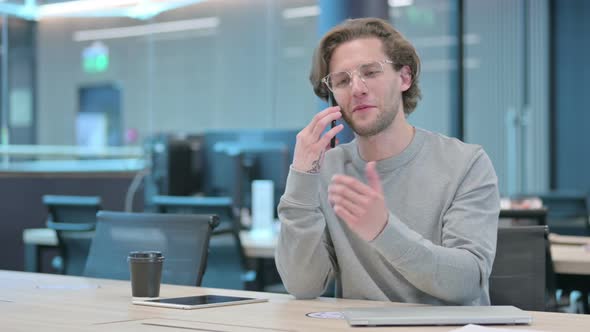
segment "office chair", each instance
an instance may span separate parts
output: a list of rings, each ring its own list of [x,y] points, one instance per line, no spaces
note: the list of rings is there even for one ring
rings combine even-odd
[[[545,248],[546,274],[546,311],[564,311],[570,306],[569,293],[573,290],[563,276],[556,274],[553,263],[550,247],[550,241],[547,240]],[[510,218],[509,227],[530,226],[532,221],[538,226],[546,226],[547,212],[547,208],[541,208],[537,209],[507,210],[501,210],[500,215],[500,219],[505,218]],[[557,299],[557,292],[558,288],[562,290],[561,296]]]
[[[239,234],[242,229],[239,215],[231,197],[202,197],[168,196],[157,195],[152,197],[152,204],[159,213],[194,214],[213,214],[219,216],[220,226],[213,232],[210,246],[209,269],[210,273],[206,276],[205,285],[213,287],[235,288],[235,282],[246,284],[256,279],[256,272],[248,268],[248,261],[241,242]],[[232,280],[233,275],[240,275],[239,280]]]
[[[530,226],[534,225],[539,226],[543,226],[547,225],[547,208],[536,208],[534,209],[501,209],[499,215],[500,221],[500,225],[509,227],[510,226]]]
[[[207,263],[209,241],[212,230],[219,224],[217,216],[207,215],[191,215],[140,213],[132,213],[101,211],[97,215],[97,222],[96,233],[91,246],[84,274],[88,277],[126,280],[130,278],[127,256],[132,251],[154,250],[162,252],[165,257],[162,274],[162,282],[172,284],[200,286]]]
[[[101,202],[101,198],[97,196],[74,196],[52,195],[43,195],[42,200],[48,211],[48,219],[46,223],[47,227],[56,231],[61,260],[54,258],[53,265],[57,267],[60,273],[70,275],[82,275],[84,269],[95,227],[96,219],[96,213],[100,210]]]
[[[547,218],[550,232],[563,235],[590,236],[590,196],[586,192],[562,190],[557,190],[538,195],[542,201],[544,206],[548,207],[548,216]],[[580,291],[582,296],[576,300],[581,304],[583,313],[590,313],[590,305],[588,301],[588,296],[590,293],[590,288],[586,279],[579,276],[563,274],[555,274],[555,280],[556,288],[562,290],[561,299],[558,308],[562,308],[569,304],[569,296],[572,291]],[[572,304],[577,306],[577,302]]]
[[[498,228],[498,236],[496,254],[489,281],[490,300],[492,305],[513,305],[524,310],[546,311],[545,299],[546,293],[546,252],[548,243],[547,236],[547,226],[521,226],[519,227]]]
[[[213,233],[214,235],[223,234],[237,234],[242,229],[239,218],[239,211],[237,211],[232,198],[228,196],[216,197],[177,196],[156,195],[151,198],[151,203],[158,213],[193,214],[214,214],[220,216],[220,223]]]
[[[590,236],[590,197],[587,193],[571,191],[551,191],[553,192],[543,193],[537,196],[542,200],[544,206],[548,208],[547,222],[550,232],[565,235]]]

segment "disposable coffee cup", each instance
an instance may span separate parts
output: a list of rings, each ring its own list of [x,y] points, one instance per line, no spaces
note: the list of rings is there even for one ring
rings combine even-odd
[[[133,297],[158,297],[160,288],[162,269],[164,257],[160,251],[134,251],[129,253],[128,260],[130,271],[130,275]]]

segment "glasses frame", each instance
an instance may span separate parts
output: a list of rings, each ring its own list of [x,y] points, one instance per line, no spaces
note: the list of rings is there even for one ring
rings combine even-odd
[[[347,88],[351,88],[353,79],[353,74],[356,73],[363,83],[366,85],[366,81],[364,77],[360,74],[359,69],[363,66],[373,63],[379,63],[381,67],[382,73],[384,72],[384,64],[393,64],[393,61],[386,59],[387,60],[376,61],[365,63],[358,65],[356,69],[352,71],[341,71],[333,73],[330,73],[323,78],[321,80],[332,93],[337,93],[330,87],[329,80],[330,76],[337,73],[345,73],[349,75],[350,81]]]

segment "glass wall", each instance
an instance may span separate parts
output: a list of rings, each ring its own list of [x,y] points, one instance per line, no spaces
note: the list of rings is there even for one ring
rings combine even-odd
[[[499,178],[501,194],[508,195],[525,192],[538,192],[549,189],[549,133],[548,129],[549,89],[549,24],[548,1],[502,0],[495,1],[479,0],[456,1],[417,0],[413,1],[391,1],[390,19],[416,46],[423,62],[421,81],[423,99],[408,120],[415,125],[451,136],[457,136],[460,131],[452,130],[463,123],[463,139],[467,142],[482,145],[492,160]],[[459,22],[463,19],[463,59],[459,59]],[[463,64],[463,90],[460,92],[458,65],[461,60]],[[462,115],[458,109],[460,97],[463,103]]]
[[[157,12],[141,6],[113,17],[112,11],[101,12],[103,16],[70,14],[66,17],[57,17],[46,11],[33,18],[9,9],[25,1],[0,2],[0,8],[15,22],[24,22],[29,28],[29,58],[21,57],[26,47],[14,51],[14,56],[29,61],[27,65],[20,60],[10,62],[10,70],[31,77],[28,83],[17,83],[21,76],[9,75],[6,112],[8,127],[2,133],[8,143],[68,146],[140,146],[145,138],[161,132],[198,133],[207,129],[270,128],[298,129],[304,126],[318,109],[317,100],[308,81],[311,55],[318,40],[318,17],[320,9],[317,0],[217,0],[213,1],[166,1],[171,4],[182,3],[180,7],[170,5]],[[503,194],[549,189],[549,114],[549,1],[479,0],[390,0],[389,11],[391,22],[415,44],[423,61],[421,83],[423,98],[409,120],[415,125],[451,136],[463,135],[465,141],[482,145],[494,161]],[[459,25],[463,19],[463,59],[460,59]],[[28,133],[17,128],[28,123]],[[463,61],[461,78],[458,64]],[[460,90],[460,77],[465,87]],[[44,4],[60,1],[39,1]],[[29,106],[32,112],[22,112]]]
[[[316,110],[314,97],[307,79],[311,54],[316,40],[316,16],[288,15],[293,9],[313,5],[316,1],[275,1],[269,0],[235,1],[208,1],[165,12],[147,21],[140,21],[129,18],[60,18],[40,20],[38,31],[38,80],[39,144],[76,144],[76,127],[86,122],[101,122],[97,118],[80,119],[86,105],[81,91],[86,91],[91,99],[109,89],[118,92],[120,103],[118,111],[108,111],[107,122],[120,121],[122,133],[119,145],[134,144],[143,137],[159,132],[199,132],[205,129],[228,128],[296,128],[304,124]],[[104,69],[84,66],[93,59],[93,54],[106,55],[108,59]],[[56,117],[64,120],[56,123]]]
[[[411,114],[409,119],[412,124],[433,131],[452,136],[457,135],[453,131],[453,115],[457,108],[458,90],[457,84],[458,66],[457,54],[458,48],[457,26],[458,14],[456,0],[415,0],[417,1],[393,2],[401,5],[390,6],[390,19],[393,25],[401,31],[415,46],[422,61],[420,84],[423,96],[414,113]]]
[[[549,139],[548,121],[549,97],[549,20],[548,1],[502,0],[493,1],[479,0],[465,0],[464,12],[466,36],[473,36],[478,43],[465,43],[465,141],[482,145],[491,157],[498,175],[501,193],[507,195],[525,192],[540,192],[548,189]]]

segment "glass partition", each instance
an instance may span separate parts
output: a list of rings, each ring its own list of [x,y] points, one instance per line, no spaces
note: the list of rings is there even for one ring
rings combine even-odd
[[[453,121],[457,121],[453,115],[458,106],[459,91],[457,83],[458,73],[458,50],[457,21],[459,16],[456,0],[418,0],[414,1],[390,1],[390,20],[415,46],[422,62],[419,85],[422,91],[423,98],[419,103],[414,113],[410,114],[409,121],[414,125],[450,136],[455,136]]]
[[[11,24],[6,30],[11,34],[27,32],[29,39],[12,35],[9,55],[10,73],[22,62],[20,71],[31,78],[22,84],[16,74],[8,78],[9,83],[2,99],[11,101],[3,112],[6,116],[3,145],[46,146],[45,150],[66,151],[59,146],[72,146],[103,150],[112,147],[136,147],[141,152],[141,145],[148,138],[159,133],[200,133],[206,130],[247,128],[275,129],[297,129],[305,126],[317,109],[315,96],[308,81],[310,58],[318,38],[316,27],[318,8],[315,0],[191,1],[95,1],[80,0],[76,1],[11,1],[0,3],[0,9]],[[29,58],[17,57],[24,52],[16,47],[17,42],[26,44]],[[22,156],[22,151],[5,146],[2,153]]]

